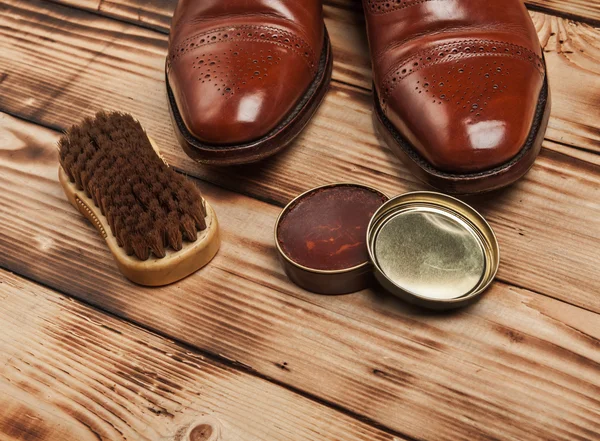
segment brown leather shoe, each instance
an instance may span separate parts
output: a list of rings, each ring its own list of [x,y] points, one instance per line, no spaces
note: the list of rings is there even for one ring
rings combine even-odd
[[[323,99],[330,80],[332,63],[331,48],[323,21],[321,0],[180,0],[173,17],[166,68],[167,90],[176,133],[186,153],[200,162],[220,165],[239,164],[257,161],[271,155],[285,147],[306,125]]]
[[[534,26],[521,0],[363,0],[367,23],[374,73],[376,124],[389,146],[421,180],[444,191],[455,193],[476,193],[506,186],[524,175],[532,165],[540,149],[550,113],[550,99],[543,56]]]

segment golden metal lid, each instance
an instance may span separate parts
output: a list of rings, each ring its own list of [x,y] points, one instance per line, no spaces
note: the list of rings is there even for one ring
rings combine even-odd
[[[367,244],[370,257],[374,265],[375,276],[385,289],[409,302],[433,309],[451,309],[471,303],[488,287],[495,277],[499,264],[499,247],[494,232],[482,216],[470,206],[455,198],[435,192],[414,192],[392,198],[378,209],[372,218],[367,231]]]

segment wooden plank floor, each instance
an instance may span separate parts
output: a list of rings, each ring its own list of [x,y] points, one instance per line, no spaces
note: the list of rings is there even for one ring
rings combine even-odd
[[[197,438],[192,441],[224,440],[289,440],[292,433],[294,439],[312,441],[317,435],[327,439],[361,440],[366,441],[392,439],[386,433],[256,376],[242,373],[232,365],[220,363],[188,348],[74,301],[58,293],[4,271],[0,271],[1,300],[0,307],[3,323],[0,345],[4,360],[0,369],[0,439],[24,440],[73,441],[131,439],[158,440],[179,439],[176,434],[189,425],[208,424],[221,433],[219,438]]]
[[[3,0],[0,4],[0,330],[0,440],[178,440],[193,422],[212,427],[209,440],[598,440],[600,431],[600,32],[600,0],[527,0],[545,51],[554,103],[544,148],[532,171],[521,182],[502,192],[468,200],[488,217],[499,237],[503,258],[497,282],[474,307],[449,314],[434,314],[408,306],[376,289],[339,297],[315,296],[290,284],[279,266],[272,242],[272,228],[280,208],[297,193],[322,183],[351,179],[378,187],[391,194],[422,188],[373,133],[371,118],[369,58],[359,0],[326,0],[326,19],[334,47],[334,82],[323,106],[294,147],[261,165],[223,170],[203,167],[189,160],[175,143],[164,96],[164,65],[168,27],[175,0],[55,0]],[[133,286],[120,275],[100,236],[68,204],[57,181],[56,141],[61,130],[101,108],[125,110],[137,116],[160,145],[170,163],[193,179],[218,211],[225,242],[214,263],[179,284],[154,290]]]

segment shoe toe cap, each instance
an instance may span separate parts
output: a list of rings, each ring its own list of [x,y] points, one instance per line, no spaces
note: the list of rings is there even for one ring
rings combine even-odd
[[[173,65],[169,73],[169,79],[179,112],[189,132],[199,141],[208,145],[244,144],[260,139],[276,128],[294,108],[305,93],[312,80],[313,72],[309,63],[299,55],[288,49],[264,43],[249,42],[243,43],[216,45],[204,51],[190,54]]]
[[[394,89],[385,105],[388,118],[426,161],[437,170],[452,173],[473,173],[492,169],[508,162],[518,154],[526,144],[536,117],[536,110],[544,76],[527,61],[486,57],[480,57],[427,68],[405,78]]]

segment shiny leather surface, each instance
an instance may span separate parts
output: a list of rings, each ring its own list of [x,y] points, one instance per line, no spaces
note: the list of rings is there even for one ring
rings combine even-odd
[[[186,127],[198,140],[207,144],[243,144],[263,137],[279,124],[305,93],[316,74],[323,46],[324,34],[321,0],[180,0],[173,17],[169,42],[169,55],[167,61],[167,72],[169,83]]]
[[[470,173],[488,170],[505,163],[517,155],[529,136],[545,74],[540,45],[534,26],[521,0],[363,0],[373,64],[374,82],[380,105],[386,117],[428,163],[438,170],[451,173]]]

